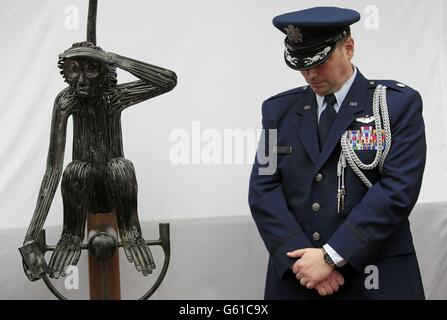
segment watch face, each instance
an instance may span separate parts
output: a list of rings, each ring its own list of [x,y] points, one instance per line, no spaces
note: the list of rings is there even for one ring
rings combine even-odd
[[[334,265],[335,264],[334,262],[326,251],[324,251],[324,259],[326,263],[330,265]]]

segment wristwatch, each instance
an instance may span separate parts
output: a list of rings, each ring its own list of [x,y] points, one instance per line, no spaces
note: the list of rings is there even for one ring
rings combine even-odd
[[[323,248],[322,248],[324,260],[328,265],[333,266],[335,265],[334,261],[332,259],[325,249]]]

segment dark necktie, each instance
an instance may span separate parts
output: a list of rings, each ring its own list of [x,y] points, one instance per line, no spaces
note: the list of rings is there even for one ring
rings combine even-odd
[[[319,123],[319,136],[320,150],[322,150],[327,137],[337,114],[334,107],[336,100],[334,94],[330,94],[325,96],[323,103],[326,103],[326,107],[320,116]]]

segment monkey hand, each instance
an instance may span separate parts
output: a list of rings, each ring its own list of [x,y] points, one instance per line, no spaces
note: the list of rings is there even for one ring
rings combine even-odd
[[[86,47],[80,47],[76,48],[70,49],[59,55],[59,58],[63,59],[78,58],[90,58],[97,61],[107,64],[113,64],[114,62],[114,56],[116,56],[112,53],[108,52],[99,51],[95,49]]]
[[[155,268],[156,268],[154,260],[150,249],[143,238],[140,231],[139,232],[135,226],[127,229],[120,228],[120,235],[123,245],[124,251],[126,255],[129,262],[134,263],[137,270],[138,271],[142,272],[144,276],[150,275]]]
[[[48,271],[49,277],[57,279],[61,276],[65,277],[66,267],[71,264],[75,266],[78,262],[81,254],[81,239],[79,235],[75,234],[67,233],[63,233],[61,238],[58,243],[55,250],[52,255],[49,265]]]
[[[26,275],[30,281],[35,281],[40,279],[42,274],[46,273],[47,267],[44,256],[39,245],[33,238],[28,238],[24,240],[24,244],[19,250],[23,258],[22,263],[24,271]]]

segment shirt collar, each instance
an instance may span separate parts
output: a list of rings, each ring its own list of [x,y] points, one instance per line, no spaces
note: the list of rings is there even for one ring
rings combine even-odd
[[[357,69],[354,65],[354,71],[352,75],[343,85],[337,92],[333,92],[336,99],[338,107],[339,106],[340,107],[347,95],[354,81],[357,74]],[[323,105],[324,100],[324,96],[321,96],[315,93],[318,106],[319,109],[321,109]]]

